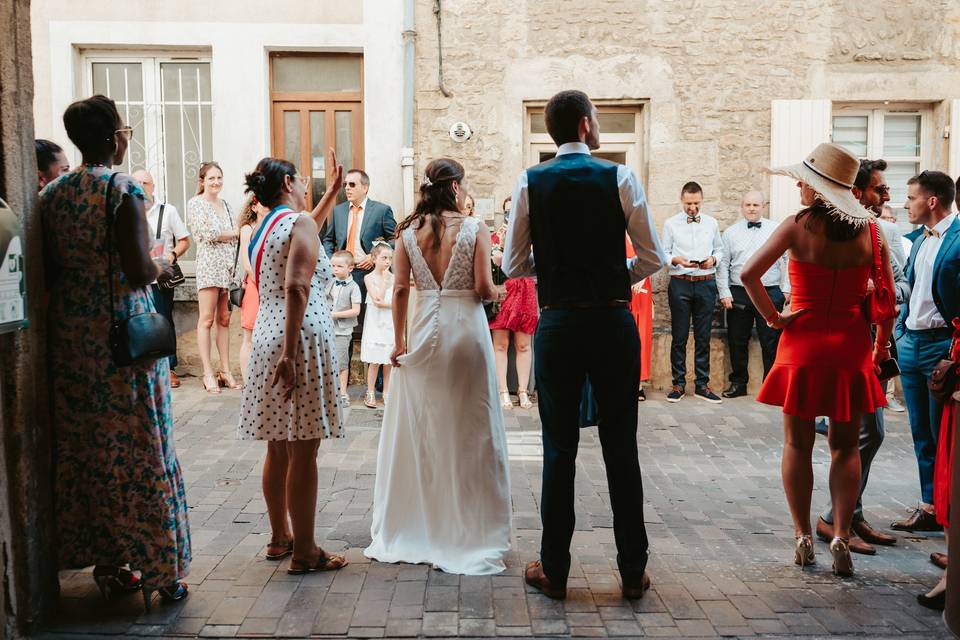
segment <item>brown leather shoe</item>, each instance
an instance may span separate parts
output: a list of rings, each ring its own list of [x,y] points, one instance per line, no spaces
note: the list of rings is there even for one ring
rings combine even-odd
[[[636,580],[623,580],[622,591],[623,597],[627,599],[639,599],[643,597],[646,591],[650,589],[651,585],[651,580],[647,572],[644,572],[638,583]]]
[[[544,572],[543,567],[541,562],[537,560],[527,564],[525,571],[525,582],[540,591],[549,598],[563,600],[566,596],[566,584],[560,585],[554,585]]]
[[[171,370],[170,373],[171,388],[177,388],[181,386],[181,383],[179,378],[175,372]]]
[[[878,545],[894,545],[898,539],[895,536],[884,533],[872,527],[869,523],[863,520],[853,523],[852,528],[854,533],[868,543]]]
[[[853,553],[868,555],[876,555],[876,549],[861,538],[855,534],[850,536],[848,543],[849,550]],[[829,543],[833,540],[834,534],[834,527],[819,517],[816,526],[816,534],[819,539],[825,542]]]
[[[943,553],[933,552],[930,556],[930,560],[934,565],[943,570],[947,570],[948,559],[948,555]]]
[[[935,514],[926,511],[918,506],[910,517],[904,520],[893,522],[890,526],[891,529],[902,531],[917,532],[941,532],[943,528],[936,520]]]

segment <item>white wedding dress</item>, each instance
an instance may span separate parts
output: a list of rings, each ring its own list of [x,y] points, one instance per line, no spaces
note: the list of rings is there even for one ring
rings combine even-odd
[[[401,366],[392,374],[379,445],[370,546],[364,552],[367,557],[384,562],[427,563],[449,573],[472,575],[494,574],[504,570],[503,557],[510,547],[511,511],[506,439],[501,409],[498,402],[493,348],[485,314],[474,288],[474,254],[479,220],[464,218],[441,287],[436,282],[418,246],[413,229],[407,227],[401,235],[417,288],[417,305],[409,333],[407,353],[399,358]]]

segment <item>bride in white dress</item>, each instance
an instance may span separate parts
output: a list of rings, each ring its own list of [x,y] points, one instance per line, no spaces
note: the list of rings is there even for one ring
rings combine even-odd
[[[489,233],[479,220],[458,213],[466,196],[463,167],[451,159],[437,159],[427,166],[416,211],[399,226],[394,261],[395,283],[393,309],[396,345],[391,359],[395,367],[385,408],[379,447],[370,545],[364,555],[382,562],[428,563],[446,572],[471,575],[495,574],[504,570],[503,557],[510,547],[511,513],[506,437],[499,403],[492,343],[481,301],[498,295],[491,279]],[[410,271],[417,288],[417,306],[406,340]]]

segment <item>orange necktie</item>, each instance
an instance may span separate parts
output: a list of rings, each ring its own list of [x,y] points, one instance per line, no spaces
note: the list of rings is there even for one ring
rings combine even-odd
[[[346,250],[348,251],[356,257],[355,247],[356,249],[357,221],[360,210],[359,206],[351,204],[350,211],[350,222],[346,245]]]

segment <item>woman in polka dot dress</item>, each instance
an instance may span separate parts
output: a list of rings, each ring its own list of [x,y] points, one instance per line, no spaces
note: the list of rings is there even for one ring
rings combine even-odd
[[[269,210],[251,240],[248,251],[261,300],[253,336],[253,349],[243,377],[248,382],[243,391],[238,437],[268,441],[263,474],[263,489],[273,536],[267,548],[267,558],[277,560],[293,553],[288,573],[297,574],[338,569],[346,565],[344,557],[327,553],[315,544],[314,531],[317,496],[317,453],[321,439],[342,437],[343,420],[338,400],[333,325],[323,294],[325,284],[332,278],[331,264],[320,246],[318,227],[333,208],[343,170],[334,162],[336,177],[313,213],[301,213],[305,207],[305,183],[289,161],[265,157],[246,178],[247,187]]]

